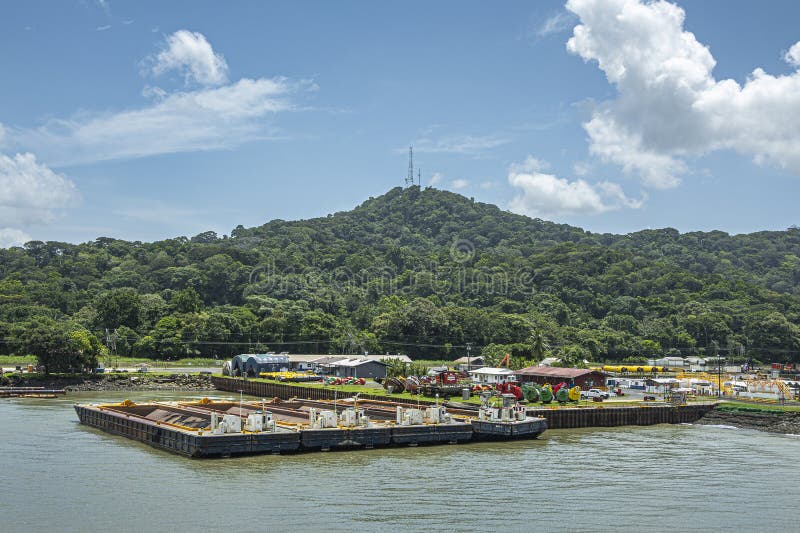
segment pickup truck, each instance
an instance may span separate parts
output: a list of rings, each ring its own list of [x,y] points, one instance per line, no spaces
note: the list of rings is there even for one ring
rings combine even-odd
[[[585,391],[581,391],[581,399],[591,399],[600,398],[604,400],[609,398],[609,393],[598,389],[590,389]]]

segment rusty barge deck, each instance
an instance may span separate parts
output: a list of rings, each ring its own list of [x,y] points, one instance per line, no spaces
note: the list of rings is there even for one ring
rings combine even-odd
[[[449,413],[440,408],[381,401],[346,401],[332,402],[308,400],[261,402],[203,401],[136,404],[128,401],[118,404],[75,404],[80,423],[175,453],[197,458],[295,452],[455,443],[495,439],[537,438],[548,425],[543,418],[528,417],[524,420],[480,421],[473,418],[474,412],[454,410]],[[356,422],[355,416],[362,417],[367,422]]]

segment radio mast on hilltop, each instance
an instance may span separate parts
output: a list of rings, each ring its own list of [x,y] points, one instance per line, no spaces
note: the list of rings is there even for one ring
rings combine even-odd
[[[414,185],[414,179],[413,156],[413,147],[409,147],[409,157],[408,174],[405,180],[405,184],[410,187]]]

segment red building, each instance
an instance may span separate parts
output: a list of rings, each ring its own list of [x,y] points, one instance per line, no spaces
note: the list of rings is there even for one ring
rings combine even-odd
[[[544,366],[531,366],[515,372],[520,383],[531,382],[542,385],[548,383],[555,385],[562,382],[578,386],[582,389],[586,390],[591,388],[605,385],[606,374],[598,370],[554,367]]]

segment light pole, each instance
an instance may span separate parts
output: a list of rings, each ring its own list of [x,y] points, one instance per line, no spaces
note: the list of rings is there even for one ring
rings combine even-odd
[[[717,356],[718,360],[718,398],[721,397],[721,368],[720,355],[718,352]]]
[[[471,353],[472,343],[467,341],[466,346],[468,362],[468,373],[471,369]]]

